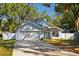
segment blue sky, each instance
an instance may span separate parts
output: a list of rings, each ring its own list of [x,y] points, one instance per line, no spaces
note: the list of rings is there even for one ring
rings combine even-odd
[[[51,4],[50,8],[48,7],[43,6],[41,3],[36,3],[33,5],[37,8],[38,12],[42,12],[46,10],[48,15],[51,16],[54,14],[55,10],[54,11],[55,7],[55,4]]]

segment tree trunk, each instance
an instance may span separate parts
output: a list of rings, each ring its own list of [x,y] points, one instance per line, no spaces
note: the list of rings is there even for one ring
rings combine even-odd
[[[79,17],[78,17],[75,23],[76,31],[79,32]]]

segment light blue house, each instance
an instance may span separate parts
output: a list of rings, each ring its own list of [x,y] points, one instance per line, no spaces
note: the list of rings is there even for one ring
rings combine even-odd
[[[51,31],[52,28],[50,24],[48,24],[48,22],[44,20],[40,19],[35,19],[37,20],[30,21],[26,21],[17,29],[16,34],[16,40],[37,40],[41,39],[46,38],[48,39],[49,37],[49,39],[52,38],[52,29]]]
[[[7,31],[2,34],[3,39],[5,40],[10,39],[23,40],[35,40],[44,39],[42,38],[47,39],[52,39],[50,38],[55,39],[62,39],[60,38],[66,39],[70,39],[72,36],[74,39],[74,33],[65,33],[61,32],[64,31],[64,30],[58,27],[54,26],[52,28],[51,24],[49,24],[46,20],[40,19],[35,19],[37,20],[25,21],[23,22],[22,25],[17,28],[15,33],[10,33]],[[7,22],[7,18],[5,17],[1,17],[0,19],[4,20],[3,21],[4,23],[5,19]],[[3,29],[4,29],[4,28],[3,27]]]

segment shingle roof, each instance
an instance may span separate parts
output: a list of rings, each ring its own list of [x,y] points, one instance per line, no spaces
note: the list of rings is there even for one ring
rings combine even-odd
[[[51,29],[54,28],[50,25],[52,24],[50,24],[46,21],[42,19],[37,19],[35,20],[31,21],[33,20],[29,21],[31,20],[25,22],[25,23],[17,28],[18,29],[24,26],[28,23],[40,29],[49,28],[47,29]],[[54,27],[57,28],[59,27]]]
[[[40,27],[41,28],[46,28],[44,27],[51,28],[51,27],[48,23],[48,22],[42,19],[37,19],[34,21],[31,22],[33,23]]]

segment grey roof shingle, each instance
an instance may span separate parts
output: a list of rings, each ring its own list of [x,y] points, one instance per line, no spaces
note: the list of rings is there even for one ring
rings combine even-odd
[[[17,30],[22,27],[25,26],[26,24],[29,24],[35,26],[36,28],[38,28],[38,29],[44,29],[44,28],[52,29],[53,27],[51,26],[51,24],[48,23],[48,22],[42,19],[31,20],[31,21],[29,20],[29,21],[24,22],[25,23],[17,28]],[[58,28],[58,27],[54,27],[54,28]],[[60,28],[59,29],[60,29]]]

